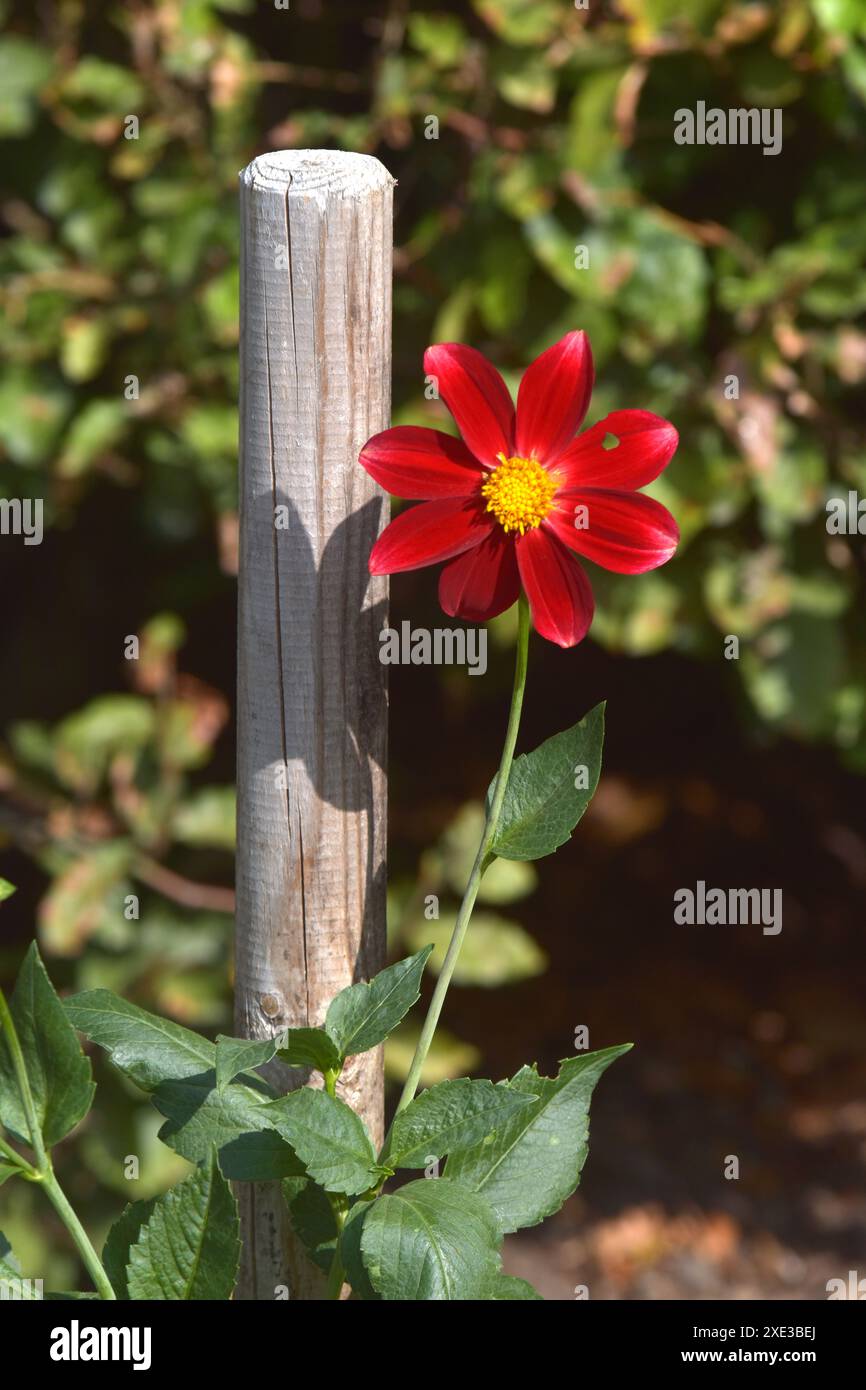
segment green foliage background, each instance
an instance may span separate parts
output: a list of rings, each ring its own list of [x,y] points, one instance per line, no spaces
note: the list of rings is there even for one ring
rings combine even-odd
[[[428,342],[463,339],[490,353],[513,386],[534,354],[574,326],[590,331],[599,381],[590,418],[619,407],[648,407],[677,423],[682,447],[655,493],[678,517],[685,541],[675,563],[639,582],[593,571],[599,607],[592,640],[633,657],[675,648],[695,661],[720,660],[725,634],[740,636],[741,659],[724,666],[756,731],[828,744],[855,770],[866,765],[866,654],[862,638],[863,558],[859,538],[827,535],[826,500],[866,489],[863,434],[866,369],[866,11],[861,0],[617,0],[472,0],[387,7],[293,0],[289,11],[252,0],[139,0],[134,6],[61,0],[45,7],[0,3],[3,355],[0,383],[0,496],[45,498],[47,536],[43,548],[2,537],[6,738],[0,752],[0,835],[36,865],[40,943],[79,988],[107,985],[195,1026],[226,1025],[233,804],[230,735],[236,517],[237,171],[263,148],[329,145],[376,153],[397,177],[394,420],[441,424],[438,407],[424,400],[421,355]],[[81,1197],[148,1195],[176,1175],[177,1159],[158,1150],[149,1118],[115,1078],[114,1103],[80,1141],[98,1189]],[[676,145],[673,111],[697,104],[783,108],[784,151]],[[493,985],[544,968],[536,943],[496,910],[533,889],[520,873],[512,883],[492,881],[475,981]],[[411,883],[397,884],[399,930],[409,942],[432,939],[417,912],[425,890],[456,888],[477,809],[466,807]],[[142,1178],[130,1184],[116,1166],[117,1150],[142,1155]],[[458,1043],[438,1074],[472,1064]],[[22,944],[5,940],[1,963],[9,974]],[[124,638],[139,635],[140,660],[124,662]],[[129,894],[140,896],[140,917],[123,916]],[[726,399],[724,380],[737,375],[740,399]],[[575,268],[576,248],[588,248],[588,268]],[[493,635],[509,641],[507,617]]]

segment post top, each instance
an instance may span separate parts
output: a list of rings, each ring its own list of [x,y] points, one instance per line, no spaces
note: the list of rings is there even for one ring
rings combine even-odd
[[[380,161],[373,156],[339,150],[296,150],[277,150],[258,156],[240,172],[240,179],[243,186],[251,191],[262,190],[281,192],[295,196],[312,194],[357,197],[373,191],[394,185],[396,181]]]

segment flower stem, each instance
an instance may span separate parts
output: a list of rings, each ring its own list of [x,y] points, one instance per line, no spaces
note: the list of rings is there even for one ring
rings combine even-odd
[[[0,988],[0,1027],[5,1038],[12,1062],[21,1101],[30,1134],[30,1145],[36,1157],[36,1166],[41,1172],[47,1165],[48,1161],[42,1137],[41,1129],[27,1073],[25,1060],[16,1028],[3,991]]]
[[[482,877],[491,859],[490,850],[498,824],[514,754],[526,681],[530,624],[528,601],[521,592],[518,604],[518,633],[515,670],[511,704],[503,749],[491,804],[486,819],[479,847],[467,884],[451,938],[396,1112],[400,1113],[414,1098],[468,927]],[[387,1153],[387,1137],[382,1152]]]
[[[37,1170],[28,1163],[21,1154],[10,1145],[0,1135],[0,1154],[4,1155],[13,1166],[19,1169],[24,1176],[37,1174]]]
[[[94,1249],[84,1229],[59,1184],[50,1165],[41,1180],[46,1194],[69,1233],[89,1274],[100,1297],[104,1300],[116,1300],[116,1294]]]
[[[326,1300],[339,1300],[345,1278],[345,1271],[341,1251],[341,1240],[346,1221],[348,1208],[346,1199],[340,1196],[328,1194],[331,1203],[337,1230],[337,1238],[328,1277],[326,1292]]]
[[[107,1300],[115,1300],[116,1296],[103,1267],[82,1225],[60,1186],[53,1169],[50,1155],[46,1149],[30,1084],[23,1052],[11,1013],[2,990],[0,990],[0,1026],[12,1061],[22,1105],[30,1135],[30,1145],[36,1158],[36,1166],[29,1164],[0,1138],[0,1151],[5,1152],[21,1168],[22,1176],[41,1185],[68,1231],[101,1298]]]

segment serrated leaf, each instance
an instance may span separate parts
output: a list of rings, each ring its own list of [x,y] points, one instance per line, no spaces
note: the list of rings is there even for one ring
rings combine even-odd
[[[386,1160],[394,1168],[424,1168],[432,1159],[441,1158],[456,1148],[465,1148],[490,1142],[494,1134],[506,1121],[535,1103],[531,1097],[519,1094],[504,1084],[494,1085],[491,1081],[463,1078],[442,1082],[421,1093],[394,1119]]]
[[[223,1091],[238,1074],[269,1062],[276,1054],[279,1038],[256,1040],[239,1039],[220,1034],[216,1037],[216,1081],[218,1090]]]
[[[429,945],[414,955],[383,970],[371,982],[353,985],[343,990],[331,1003],[326,1016],[325,1028],[343,1058],[371,1049],[383,1041],[402,1019],[419,997],[421,976],[431,949]]]
[[[240,1256],[239,1222],[237,1203],[212,1154],[209,1162],[156,1200],[153,1210],[130,1249],[128,1265],[128,1290],[130,1299],[161,1300],[226,1300],[232,1297]]]
[[[271,1102],[266,1108],[271,1124],[290,1145],[312,1178],[328,1191],[352,1196],[368,1190],[374,1185],[381,1172],[376,1162],[376,1155],[366,1129],[359,1116],[340,1100],[320,1090],[306,1087]]]
[[[151,1091],[164,1080],[197,1076],[216,1067],[216,1049],[213,1043],[192,1031],[140,1008],[105,989],[98,989],[77,994],[65,1002],[66,1013],[72,1024],[98,1045],[107,1050],[115,1065],[144,1090]]]
[[[130,1247],[138,1241],[143,1227],[151,1217],[158,1199],[153,1198],[128,1204],[109,1230],[102,1252],[102,1263],[118,1299],[129,1300],[128,1281],[128,1267]]]
[[[275,1097],[273,1091],[262,1082],[259,1086],[235,1082],[221,1092],[216,1088],[214,1071],[197,1076],[163,1082],[153,1091],[152,1102],[167,1120],[159,1132],[160,1140],[190,1162],[199,1163],[206,1159],[213,1145],[217,1148],[220,1167],[227,1178],[239,1181],[263,1181],[302,1175],[304,1170],[290,1144],[277,1132],[269,1106]]]
[[[573,727],[548,739],[535,750],[515,759],[509,776],[499,821],[490,852],[504,859],[534,860],[553,852],[568,839],[590,803],[600,775],[604,725],[604,704],[599,704]],[[495,778],[488,792],[488,808],[497,783]]]
[[[499,1270],[499,1235],[495,1217],[488,1203],[463,1185],[444,1178],[415,1180],[393,1193],[380,1197],[364,1220],[361,1241],[363,1260],[373,1286],[385,1301],[490,1300]]]
[[[323,1073],[327,1071],[339,1071],[341,1064],[341,1057],[336,1044],[322,1028],[305,1028],[289,1029],[283,1037],[277,1054],[281,1061],[292,1067],[310,1067]]]
[[[32,942],[21,967],[9,1006],[21,1047],[37,1117],[45,1145],[48,1149],[65,1137],[87,1115],[94,1092],[90,1063],[83,1053],[73,1028],[44,968],[36,944]],[[17,1138],[26,1144],[31,1142],[28,1123],[19,1092],[12,1059],[4,1036],[0,1032],[0,1121]]]
[[[494,1285],[494,1290],[491,1296],[494,1301],[544,1301],[542,1297],[529,1282],[517,1277],[500,1274]]]
[[[631,1043],[563,1060],[556,1080],[540,1076],[535,1067],[523,1067],[507,1085],[522,1094],[534,1097],[537,1104],[520,1111],[502,1126],[492,1143],[453,1150],[447,1162],[446,1176],[483,1195],[496,1213],[503,1234],[537,1224],[559,1209],[577,1186],[588,1149],[588,1117],[590,1100],[595,1084],[611,1062],[630,1049]]]

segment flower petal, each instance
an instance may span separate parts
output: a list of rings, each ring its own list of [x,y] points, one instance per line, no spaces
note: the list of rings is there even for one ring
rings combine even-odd
[[[664,419],[644,410],[624,410],[613,412],[578,437],[556,461],[556,469],[563,474],[569,487],[586,486],[632,490],[644,487],[658,476],[670,461],[678,445],[678,433],[674,426]],[[609,434],[620,440],[614,448],[605,448],[602,443]]]
[[[516,451],[518,456],[553,464],[559,455],[571,442],[586,414],[591,396],[594,378],[591,349],[584,331],[569,334],[544,352],[531,364],[523,376],[518,393],[516,435]]]
[[[428,347],[424,359],[425,373],[437,378],[440,396],[446,403],[469,450],[487,468],[493,467],[500,452],[510,456],[512,452],[515,412],[509,391],[498,371],[479,351],[461,344],[440,344]]]
[[[518,538],[515,544],[521,580],[529,601],[534,625],[541,636],[563,647],[573,647],[584,638],[593,619],[594,601],[589,581],[579,563],[554,537],[542,528],[534,528]]]
[[[520,584],[515,551],[514,540],[498,528],[479,545],[450,561],[441,571],[439,583],[439,602],[444,611],[451,616],[457,616],[469,621],[485,621],[508,609],[519,598]]]
[[[495,524],[474,500],[447,498],[423,503],[402,513],[386,528],[373,547],[369,561],[370,574],[387,574],[419,568],[448,559],[479,544],[491,531]]]
[[[542,524],[573,550],[609,570],[621,573],[642,573],[662,565],[674,555],[679,539],[679,529],[671,513],[657,501],[642,494],[594,488],[580,488],[558,494],[555,507]],[[586,508],[585,513],[578,512],[576,508]]]
[[[428,500],[441,497],[467,497],[481,485],[483,475],[478,463],[462,441],[442,432],[422,427],[402,426],[389,429],[372,437],[360,452],[359,460],[370,475],[392,495],[403,498]]]

